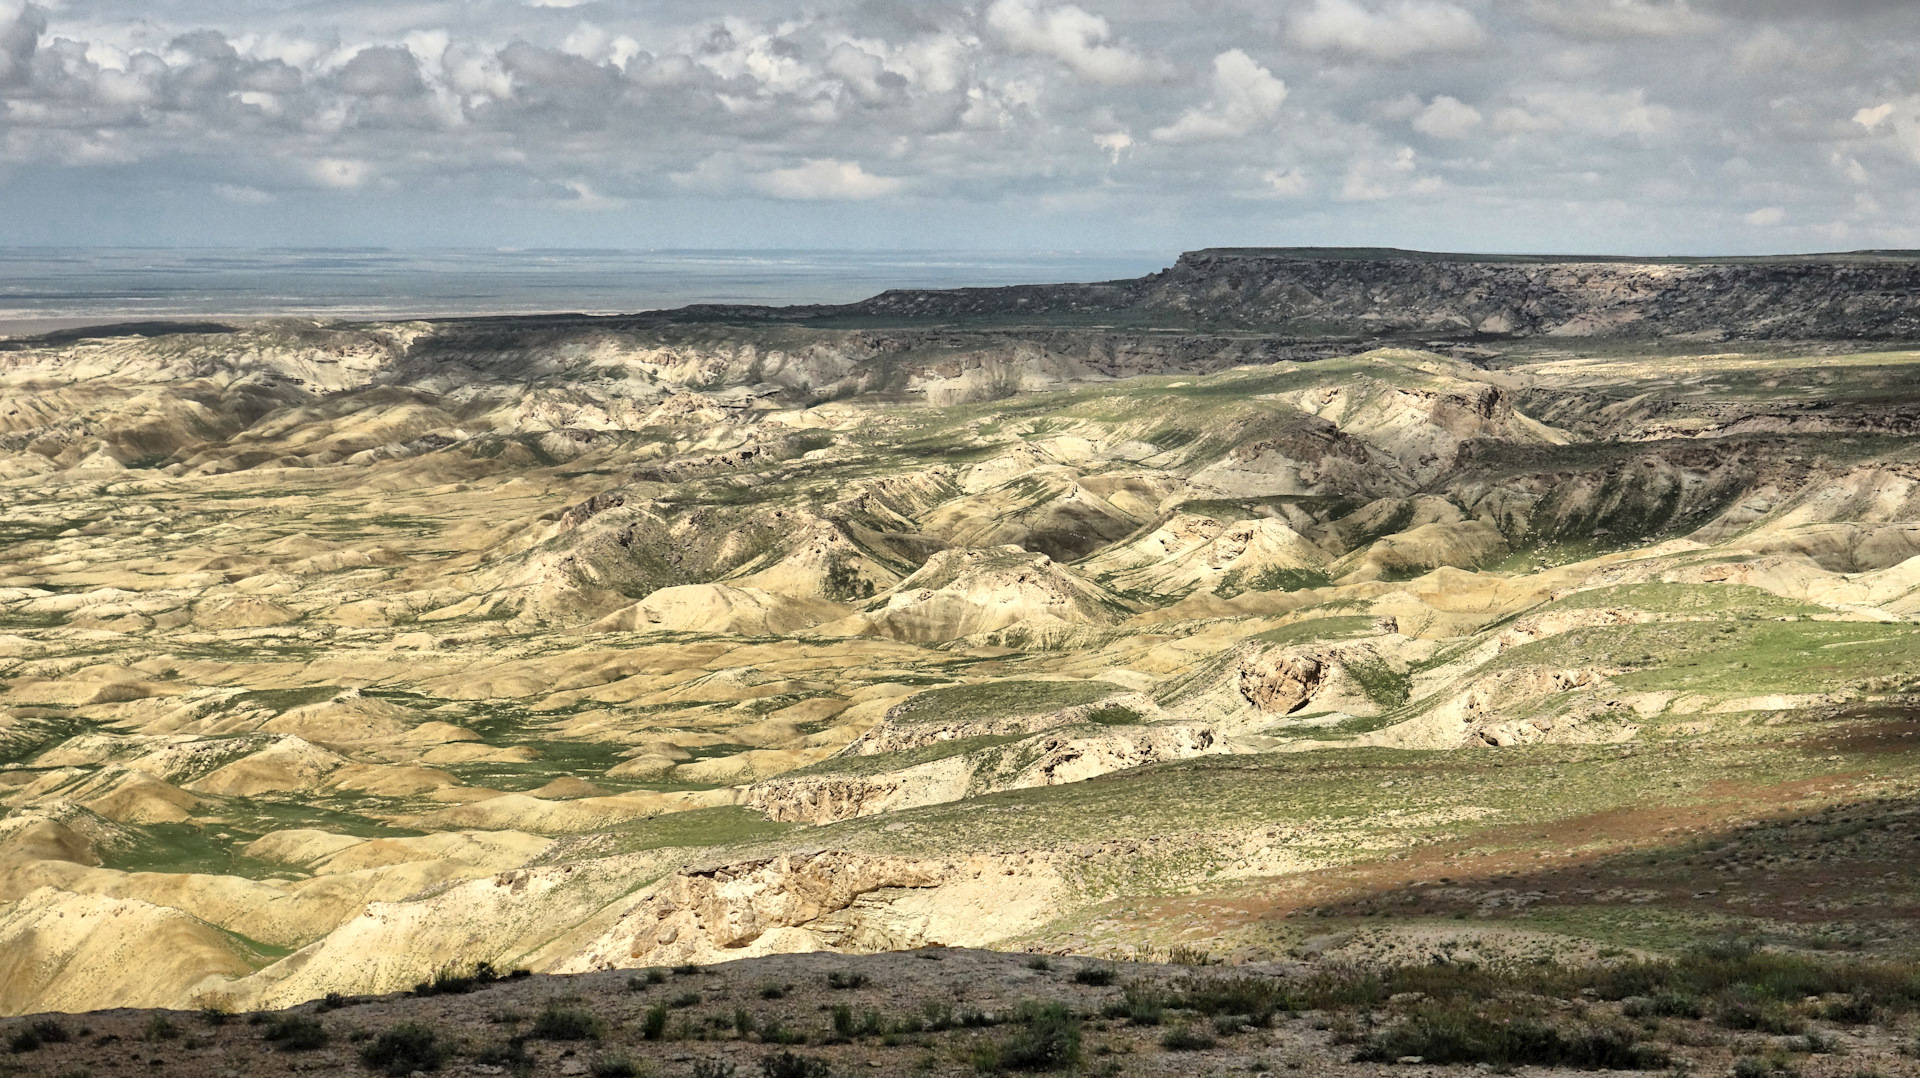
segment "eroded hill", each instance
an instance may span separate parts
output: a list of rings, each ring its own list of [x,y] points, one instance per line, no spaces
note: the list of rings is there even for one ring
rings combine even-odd
[[[409,987],[449,962],[566,973],[821,950],[990,947],[1121,957],[1189,947],[1221,957],[1420,952],[1436,926],[1464,916],[1490,943],[1585,955],[1737,930],[1788,948],[1910,949],[1911,664],[1919,653],[1918,352],[1853,345],[1481,341],[1444,351],[1241,333],[775,324],[703,318],[344,326],[269,324],[231,332],[13,342],[0,356],[0,805],[0,1014],[148,1005],[262,1007]],[[1792,848],[1833,870],[1786,888],[1776,856]],[[1389,902],[1402,913],[1362,944],[1339,934]]]

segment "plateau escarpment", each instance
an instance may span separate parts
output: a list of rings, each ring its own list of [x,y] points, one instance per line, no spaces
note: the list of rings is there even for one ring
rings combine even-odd
[[[1835,941],[1904,954],[1912,858],[1822,827],[1813,847],[1848,869],[1817,902],[1699,859],[1711,828],[1872,811],[1892,829],[1920,779],[1907,752],[1920,595],[1920,472],[1913,461],[1920,351],[1834,341],[1900,332],[1899,258],[1641,264],[1294,252],[1204,252],[1147,281],[1055,291],[1104,299],[1053,311],[1044,288],[801,309],[355,325],[293,323],[5,342],[0,364],[0,1004],[7,1013],[117,1005],[267,1006],[410,986],[450,961],[569,971],[803,951],[965,944],[1132,957],[1178,947],[1245,958],[1290,954],[1413,877],[1505,876],[1651,849],[1667,882],[1639,890],[1557,886],[1486,917],[1557,903],[1533,931],[1546,952],[1671,948],[1670,923],[1758,933],[1787,949]],[[1858,323],[1833,323],[1794,288],[1856,297]],[[1379,945],[1416,949],[1434,925],[1409,912]]]

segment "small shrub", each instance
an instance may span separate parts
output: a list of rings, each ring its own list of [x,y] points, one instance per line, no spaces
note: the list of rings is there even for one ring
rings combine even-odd
[[[1221,1036],[1234,1036],[1255,1025],[1250,1016],[1221,1014],[1213,1016],[1212,1023],[1214,1031]]]
[[[413,991],[416,996],[430,996],[448,994],[465,994],[492,984],[501,978],[490,962],[480,961],[469,967],[448,963],[438,968],[429,980],[415,985]]]
[[[827,973],[827,982],[829,987],[833,989],[859,989],[871,983],[868,975],[858,972],[838,970]]]
[[[762,983],[759,989],[760,998],[764,1000],[774,1000],[783,998],[791,990],[791,986],[776,982],[769,981]]]
[[[276,1016],[266,1023],[262,1037],[279,1050],[291,1052],[316,1050],[325,1047],[329,1038],[325,1029],[318,1019],[305,1015],[285,1014]]]
[[[643,976],[644,983],[648,985],[657,985],[667,983],[667,973],[663,970],[656,968],[647,969]]]
[[[758,1031],[758,1036],[763,1043],[778,1044],[793,1044],[806,1042],[804,1036],[786,1029],[778,1017],[769,1015],[762,1018]]]
[[[1054,967],[1047,955],[1034,955],[1028,959],[1025,964],[1028,969],[1041,972],[1050,972]]]
[[[799,1055],[790,1051],[783,1051],[763,1058],[761,1063],[763,1078],[831,1078],[831,1068],[827,1061],[819,1058]]]
[[[1798,1020],[1777,1003],[1756,1003],[1739,1000],[1721,1001],[1714,1009],[1714,1021],[1726,1029],[1782,1035],[1797,1033],[1804,1028],[1804,1023]]]
[[[856,1036],[875,1036],[886,1032],[886,1022],[884,1016],[877,1010],[870,1008],[862,1013],[859,1023],[855,1031]]]
[[[1565,1030],[1526,1018],[1499,1022],[1464,1006],[1425,1007],[1406,1020],[1366,1038],[1355,1062],[1389,1063],[1408,1056],[1418,1056],[1427,1064],[1488,1064],[1498,1067],[1532,1065],[1611,1070],[1651,1070],[1664,1068],[1672,1061],[1664,1051],[1638,1044],[1632,1030],[1609,1028]]]
[[[615,1050],[597,1056],[589,1066],[587,1072],[591,1078],[638,1078],[649,1073],[649,1069],[622,1050]]]
[[[1732,1070],[1733,1078],[1795,1078],[1800,1072],[1784,1059],[1756,1057],[1742,1057],[1734,1062]]]
[[[1698,1019],[1704,1015],[1704,1008],[1696,997],[1680,992],[1664,991],[1648,996],[1629,997],[1622,1001],[1624,1015],[1634,1018],[1659,1017]]]
[[[492,1044],[475,1053],[473,1059],[476,1064],[505,1066],[510,1072],[517,1074],[530,1073],[535,1061],[526,1050],[522,1038],[515,1037],[503,1043]]]
[[[938,1001],[928,1001],[922,1004],[922,1015],[927,1029],[936,1032],[944,1032],[954,1028],[957,1024],[952,1004]]]
[[[40,1019],[24,1027],[17,1029],[9,1036],[8,1045],[11,1052],[17,1054],[33,1051],[47,1044],[64,1043],[71,1040],[71,1035],[61,1023],[54,1019]]]
[[[1840,1050],[1839,1043],[1833,1036],[1815,1031],[1809,1031],[1794,1044],[1793,1049],[1811,1055],[1824,1055],[1837,1054]]]
[[[1818,1013],[1823,1019],[1845,1025],[1861,1025],[1874,1024],[1883,1011],[1873,996],[1867,993],[1857,993],[1824,1004]]]
[[[1075,970],[1073,977],[1075,983],[1088,986],[1103,987],[1113,985],[1117,978],[1116,972],[1110,967],[1100,966],[1083,966]]]
[[[554,1001],[548,1003],[535,1019],[528,1033],[530,1038],[557,1041],[599,1040],[605,1025],[594,1012],[583,1007]]]
[[[223,1026],[232,1018],[231,1010],[221,1004],[210,1004],[200,1008],[199,1015],[203,1022],[210,1026]]]
[[[741,1037],[746,1037],[753,1031],[754,1025],[752,1017],[744,1007],[735,1007],[732,1023],[735,1032]]]
[[[1210,952],[1192,945],[1181,944],[1171,947],[1169,954],[1169,960],[1172,964],[1192,966],[1208,966],[1218,964],[1220,960]]]
[[[854,1020],[852,1008],[845,1004],[835,1004],[831,1010],[831,1021],[835,1034],[841,1038],[850,1038],[854,1032]]]
[[[677,976],[699,975],[704,972],[702,967],[696,963],[683,963],[673,967],[672,972]]]
[[[400,1078],[415,1071],[438,1071],[449,1055],[449,1048],[439,1040],[434,1030],[419,1023],[402,1023],[380,1034],[361,1050],[360,1057],[365,1066],[394,1078]]]
[[[1210,1016],[1225,1015],[1244,1015],[1253,1025],[1266,1026],[1285,1000],[1283,988],[1279,982],[1258,977],[1243,976],[1239,977],[1214,977],[1185,982],[1179,994],[1179,1005]]]
[[[669,1006],[676,1009],[682,1009],[697,1006],[702,1002],[702,995],[697,992],[685,992],[677,995],[669,1002]]]
[[[180,1028],[167,1013],[154,1013],[143,1026],[143,1039],[150,1041],[170,1040],[178,1037],[181,1032]]]
[[[722,1058],[714,1057],[693,1060],[691,1078],[734,1078],[736,1070],[735,1064]]]
[[[1062,1003],[1025,1001],[1015,1010],[1012,1020],[1019,1026],[1010,1036],[981,1045],[973,1054],[976,1070],[987,1073],[1013,1070],[1027,1071],[1063,1069],[1080,1062],[1082,1037],[1080,1023]]]
[[[1195,1051],[1212,1049],[1218,1046],[1216,1038],[1203,1030],[1183,1024],[1170,1028],[1161,1038],[1160,1043],[1163,1048],[1172,1051]]]
[[[1125,986],[1123,998],[1112,1017],[1125,1018],[1133,1025],[1146,1026],[1157,1026],[1162,1022],[1167,1002],[1165,993],[1155,986],[1142,982],[1134,982]]]
[[[318,1011],[327,1012],[358,1004],[360,1000],[355,997],[349,997],[335,991],[326,994],[317,1006]]]

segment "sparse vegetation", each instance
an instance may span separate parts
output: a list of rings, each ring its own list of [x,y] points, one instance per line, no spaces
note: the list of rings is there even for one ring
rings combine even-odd
[[[262,1039],[280,1051],[293,1052],[313,1051],[326,1047],[330,1039],[327,1030],[319,1020],[311,1016],[289,1013],[274,1016],[267,1021],[261,1034]]]
[[[527,1034],[534,1039],[560,1041],[599,1040],[604,1032],[604,1022],[590,1009],[581,1005],[556,1000],[548,1003],[536,1016]]]
[[[451,1054],[450,1048],[432,1028],[418,1023],[402,1023],[378,1034],[359,1051],[360,1059],[365,1066],[391,1078],[401,1078],[416,1071],[433,1072],[439,1071]]]

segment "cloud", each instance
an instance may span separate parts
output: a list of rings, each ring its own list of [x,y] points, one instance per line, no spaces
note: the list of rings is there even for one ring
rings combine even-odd
[[[1027,0],[996,0],[986,12],[986,23],[1016,50],[1055,58],[1086,80],[1108,85],[1133,83],[1160,77],[1165,71],[1163,65],[1117,44],[1107,44],[1112,35],[1107,20],[1071,4],[1043,10]]]
[[[1432,0],[1401,0],[1376,12],[1353,0],[1316,0],[1314,7],[1294,19],[1291,32],[1296,43],[1315,51],[1343,53],[1379,60],[1395,60],[1421,53],[1462,51],[1480,46],[1485,32],[1471,13],[1453,4]]]
[[[1273,197],[1284,198],[1298,198],[1307,194],[1311,188],[1311,183],[1304,173],[1297,169],[1278,170],[1274,169],[1262,173],[1261,178],[1265,186],[1265,193]]]
[[[214,186],[215,193],[224,200],[238,204],[259,205],[275,202],[273,194],[248,186],[221,183]]]
[[[364,97],[385,96],[407,96],[419,93],[425,88],[417,62],[411,52],[402,47],[382,46],[365,48],[354,55],[339,71],[337,79],[341,89],[348,94]]]
[[[623,199],[609,197],[599,194],[585,180],[572,180],[562,185],[573,194],[573,198],[561,201],[561,205],[575,210],[596,211],[622,208],[626,203]]]
[[[1860,108],[1853,116],[1853,122],[1871,130],[1878,127],[1891,117],[1895,110],[1895,106],[1891,103],[1884,103],[1880,105]]]
[[[797,167],[770,171],[754,178],[754,186],[762,192],[775,198],[791,200],[837,200],[852,201],[876,199],[897,193],[906,186],[900,178],[871,175],[857,162],[824,158],[808,160]]]
[[[27,79],[40,36],[46,32],[48,14],[46,9],[30,3],[15,6],[0,1],[0,86],[23,84]]]
[[[1413,117],[1410,123],[1414,130],[1432,137],[1444,139],[1460,139],[1468,137],[1481,126],[1484,118],[1478,110],[1450,96],[1440,95]]]
[[[1605,138],[1652,137],[1672,129],[1676,119],[1672,109],[1648,101],[1644,90],[1605,92],[1574,86],[1562,86],[1523,93],[1521,107],[1504,109],[1495,115],[1494,126],[1504,134],[1517,135],[1545,132],[1572,132]]]
[[[1245,136],[1277,114],[1288,95],[1286,84],[1239,49],[1233,49],[1215,56],[1213,63],[1212,98],[1205,106],[1186,111],[1174,123],[1154,130],[1151,135],[1156,140],[1172,142],[1193,142],[1231,139]]]
[[[1755,227],[1775,227],[1787,221],[1787,213],[1782,207],[1774,206],[1768,206],[1754,211],[1744,215],[1742,219],[1747,225]]]
[[[1576,35],[1599,38],[1666,37],[1703,32],[1716,27],[1718,20],[1693,10],[1687,0],[1533,0],[1528,6],[1529,14],[1542,23]]]
[[[371,177],[372,169],[368,162],[337,158],[322,158],[308,163],[307,173],[312,180],[321,186],[339,189],[349,189],[359,187]]]
[[[1117,165],[1122,154],[1134,145],[1134,140],[1129,132],[1117,131],[1094,136],[1094,143],[1109,154],[1109,163]]]
[[[1365,155],[1355,158],[1349,165],[1338,197],[1343,201],[1356,202],[1382,201],[1406,193],[1430,193],[1440,186],[1436,177],[1417,177],[1417,156],[1410,147],[1402,147],[1384,157]]]

